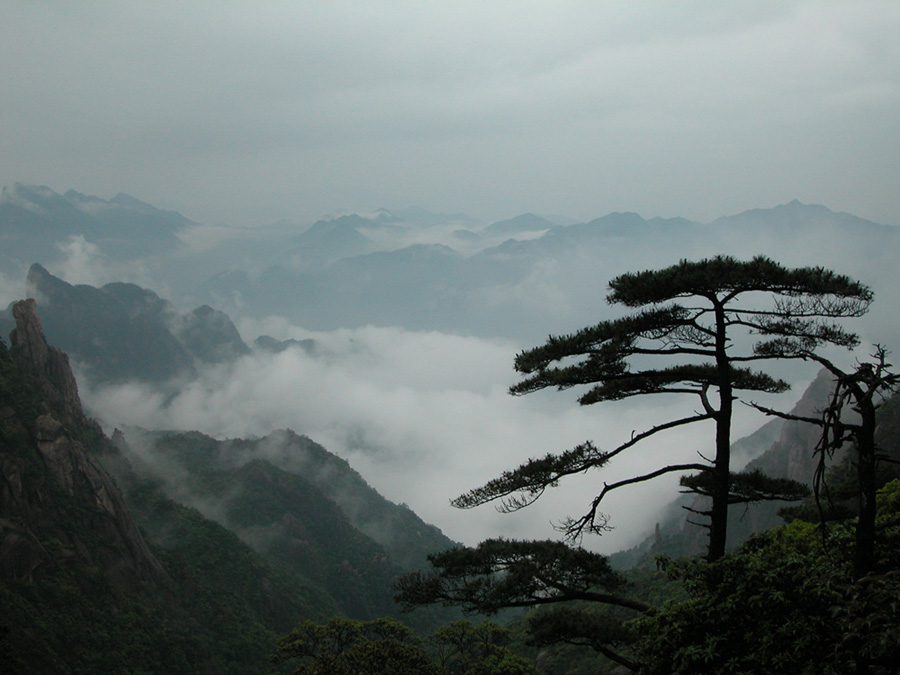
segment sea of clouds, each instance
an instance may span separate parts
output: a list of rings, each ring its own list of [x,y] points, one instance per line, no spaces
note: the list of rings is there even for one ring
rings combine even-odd
[[[640,444],[617,457],[607,468],[565,479],[533,505],[515,514],[501,514],[489,504],[470,510],[453,509],[449,500],[534,457],[565,450],[589,439],[608,450],[662,421],[694,413],[700,403],[692,397],[659,397],[580,407],[575,392],[546,391],[522,397],[509,396],[508,387],[518,379],[512,365],[518,346],[506,341],[379,327],[313,333],[276,318],[239,326],[244,336],[267,334],[282,339],[314,339],[315,349],[292,348],[276,354],[258,351],[231,364],[207,368],[195,379],[167,387],[135,383],[81,387],[87,408],[111,431],[115,426],[134,425],[152,429],[197,430],[217,438],[262,437],[276,429],[290,428],[309,437],[344,458],[389,500],[408,503],[423,519],[439,526],[449,537],[470,545],[490,536],[543,538],[560,536],[554,525],[567,516],[581,516],[604,483],[654,470],[664,464],[699,460],[698,453],[710,455],[713,436],[711,423],[692,424]],[[598,550],[613,551],[629,546],[651,531],[663,507],[677,496],[677,479],[672,476],[612,493],[601,509],[610,515],[613,531],[583,543]],[[765,420],[739,409],[736,436],[752,431]]]

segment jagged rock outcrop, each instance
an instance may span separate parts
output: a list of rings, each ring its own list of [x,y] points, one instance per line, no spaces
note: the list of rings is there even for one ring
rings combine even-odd
[[[85,423],[85,417],[78,394],[77,385],[66,354],[58,349],[51,347],[47,344],[41,323],[36,310],[36,303],[33,298],[13,304],[13,315],[16,325],[10,336],[11,356],[20,370],[27,375],[38,388],[39,392],[48,403],[58,405],[63,415],[72,422]]]
[[[96,423],[85,416],[78,394],[77,385],[65,353],[47,345],[33,299],[14,304],[16,328],[10,336],[10,347],[0,350],[0,498],[0,572],[6,581],[31,581],[64,567],[98,567],[108,571],[110,583],[130,589],[142,583],[166,584],[166,574],[146,544],[114,482],[90,451],[112,447]]]
[[[172,332],[185,348],[200,361],[208,363],[225,363],[250,353],[250,348],[243,342],[238,331],[228,315],[207,305],[203,305],[186,314],[182,315],[172,323]]]

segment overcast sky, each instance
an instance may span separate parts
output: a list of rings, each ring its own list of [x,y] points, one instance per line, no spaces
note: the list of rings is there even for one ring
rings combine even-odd
[[[531,211],[589,219],[618,209],[701,220],[798,199],[887,223],[900,225],[900,2],[623,3],[601,2],[367,2],[0,2],[0,181],[45,184],[60,192],[70,188],[108,198],[121,191],[208,223],[265,224],[286,216],[311,221],[326,212],[418,205],[434,211],[462,211],[489,221]]]

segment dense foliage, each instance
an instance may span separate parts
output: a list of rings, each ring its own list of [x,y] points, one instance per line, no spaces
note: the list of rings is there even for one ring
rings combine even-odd
[[[854,573],[854,537],[852,520],[830,530],[824,541],[817,525],[799,520],[753,538],[739,550],[712,564],[696,560],[663,561],[668,574],[683,580],[690,598],[663,606],[659,611],[635,622],[641,637],[635,648],[644,673],[779,673],[840,674],[853,672],[896,673],[900,658],[900,528],[900,481],[895,480],[879,491],[878,530],[875,570],[860,579]]]
[[[425,640],[419,638],[407,627],[391,619],[381,619],[365,622],[334,618],[323,624],[307,621],[280,639],[272,658],[276,663],[301,662],[293,672],[297,675],[394,675],[398,673],[421,675],[528,675],[534,671],[532,663],[503,646],[509,641],[510,632],[491,622],[474,625],[467,621],[456,621],[439,628]]]

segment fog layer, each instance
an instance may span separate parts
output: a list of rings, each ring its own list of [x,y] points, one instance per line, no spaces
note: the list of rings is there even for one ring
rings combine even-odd
[[[645,443],[619,458],[604,471],[570,479],[518,514],[499,514],[489,506],[466,512],[451,508],[449,500],[532,457],[560,451],[592,438],[600,447],[612,447],[671,415],[689,413],[695,402],[688,399],[578,407],[571,392],[546,392],[524,397],[510,397],[506,388],[517,379],[511,364],[518,347],[510,342],[374,327],[315,334],[274,318],[266,322],[241,325],[244,334],[269,334],[281,339],[315,339],[313,352],[297,347],[275,354],[257,351],[233,364],[204,370],[198,379],[167,389],[144,384],[81,387],[87,406],[110,428],[127,423],[157,429],[198,430],[218,438],[262,436],[277,428],[290,428],[309,437],[348,460],[378,490],[395,502],[407,502],[424,520],[438,525],[450,537],[471,545],[488,536],[558,537],[553,525],[568,515],[579,515],[603,484],[656,466],[661,461],[694,460],[711,442],[712,427],[700,426]],[[606,506],[616,530],[586,544],[609,552],[629,545],[652,527],[662,507],[676,496],[675,480],[664,480],[613,495]],[[746,434],[762,421],[747,411],[739,411],[737,431]]]

